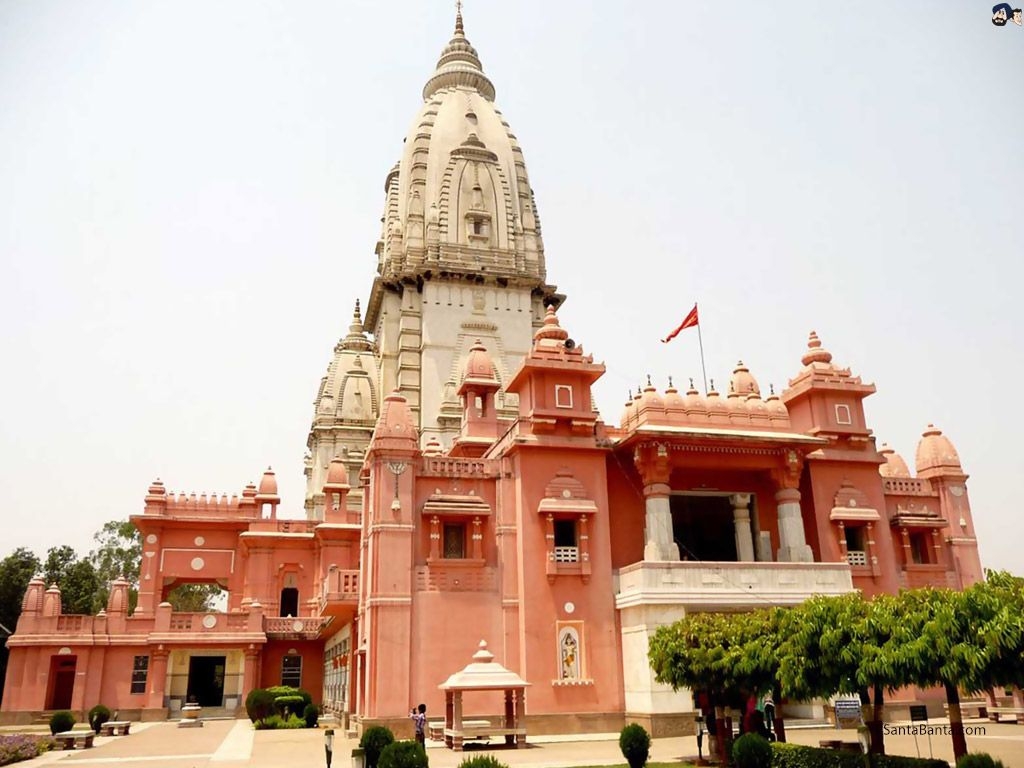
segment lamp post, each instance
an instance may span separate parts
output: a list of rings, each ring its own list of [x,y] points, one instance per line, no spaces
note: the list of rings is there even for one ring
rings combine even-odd
[[[327,768],[331,768],[333,752],[334,729],[326,729],[324,732],[324,740],[326,764]]]

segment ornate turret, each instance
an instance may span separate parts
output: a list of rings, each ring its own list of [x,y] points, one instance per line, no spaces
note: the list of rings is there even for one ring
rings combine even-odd
[[[456,17],[455,28],[422,92],[424,101],[407,134],[400,161],[386,174],[383,225],[376,251],[378,271],[367,306],[366,325],[377,341],[381,391],[399,390],[407,400],[424,444],[433,436],[446,446],[459,434],[458,404],[446,382],[459,382],[471,346],[478,338],[492,355],[498,383],[503,384],[529,350],[533,329],[542,322],[545,303],[558,305],[563,299],[547,281],[541,229],[522,151],[514,134],[494,103],[495,87],[484,73],[479,54],[467,38],[461,12]],[[512,421],[516,413],[516,401],[499,393],[495,399],[498,420]]]

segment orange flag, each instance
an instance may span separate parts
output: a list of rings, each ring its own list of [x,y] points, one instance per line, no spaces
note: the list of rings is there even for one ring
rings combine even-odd
[[[687,328],[693,327],[699,325],[697,304],[696,303],[692,309],[686,316],[678,327],[669,334],[666,338],[662,339],[662,343],[667,343],[673,339],[678,333]]]

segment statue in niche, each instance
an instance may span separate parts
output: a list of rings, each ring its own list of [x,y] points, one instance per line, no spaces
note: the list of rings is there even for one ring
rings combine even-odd
[[[473,289],[472,302],[473,312],[476,314],[485,314],[485,296],[483,291],[479,289]]]
[[[579,679],[579,668],[578,643],[575,634],[572,630],[566,630],[563,634],[560,646],[560,651],[562,667],[561,674],[562,679]]]

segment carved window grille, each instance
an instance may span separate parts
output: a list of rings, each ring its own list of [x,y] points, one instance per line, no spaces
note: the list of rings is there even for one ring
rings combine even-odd
[[[443,558],[448,559],[464,559],[466,556],[466,529],[464,524],[458,523],[445,523],[443,527]]]
[[[145,694],[148,672],[149,656],[134,656],[130,693],[133,694]]]

